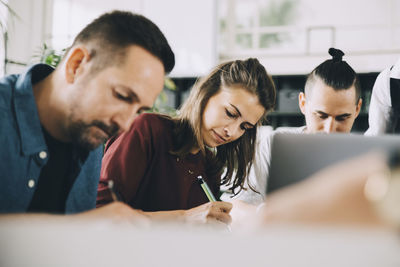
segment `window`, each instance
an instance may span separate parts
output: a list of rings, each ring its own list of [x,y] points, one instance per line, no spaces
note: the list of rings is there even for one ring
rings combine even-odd
[[[379,72],[395,60],[400,52],[400,0],[351,0],[337,0],[333,2],[328,0],[219,0],[218,5],[218,18],[219,24],[218,47],[219,60],[223,61],[237,58],[256,57],[266,64],[274,73],[283,74],[297,74],[308,73],[317,63],[326,58],[329,47],[337,47],[346,53],[347,59],[351,58],[352,65],[358,72]]]
[[[249,0],[225,0],[219,2],[219,15],[220,29],[219,50],[221,54],[240,54],[244,52],[250,52],[268,50],[289,50],[296,46],[298,31],[297,27],[292,24],[295,20],[298,1],[292,0],[271,1]]]

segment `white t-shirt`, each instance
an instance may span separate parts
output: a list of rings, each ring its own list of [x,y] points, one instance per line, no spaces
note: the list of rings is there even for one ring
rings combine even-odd
[[[234,199],[238,199],[250,204],[256,205],[262,203],[265,199],[267,182],[271,157],[271,143],[273,135],[277,133],[304,133],[306,126],[298,127],[280,127],[275,130],[270,126],[260,126],[257,130],[255,156],[249,175],[248,180],[250,184],[257,192],[255,192],[249,187],[248,183],[245,183],[244,188],[240,193],[233,197],[233,193],[228,191],[226,186],[221,189],[226,191],[221,195],[221,200],[226,201]]]
[[[392,107],[390,89],[390,78],[400,79],[400,58],[393,67],[390,67],[382,71],[378,76],[375,82],[372,93],[371,98],[369,109],[369,127],[365,134],[366,135],[375,135],[384,134],[386,130],[388,124],[391,123],[390,118],[391,109]]]

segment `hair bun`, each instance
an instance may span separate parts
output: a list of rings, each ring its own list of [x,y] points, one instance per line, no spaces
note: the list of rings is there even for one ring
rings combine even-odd
[[[344,54],[341,50],[333,48],[330,48],[328,51],[328,53],[332,56],[332,60],[335,62],[339,62],[342,61],[342,56],[343,58]]]

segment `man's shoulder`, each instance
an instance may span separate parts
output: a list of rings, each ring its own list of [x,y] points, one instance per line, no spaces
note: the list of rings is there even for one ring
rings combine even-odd
[[[12,92],[12,88],[14,87],[16,82],[18,79],[18,75],[10,75],[4,77],[0,79],[0,108],[7,109],[9,109],[11,105]]]
[[[306,126],[303,126],[299,127],[281,127],[277,128],[274,132],[275,134],[278,133],[304,133]]]
[[[261,126],[257,128],[257,138],[260,139],[268,138],[277,133],[304,133],[306,126],[296,127],[279,127],[274,130],[272,126],[267,125],[265,126]]]
[[[15,106],[13,104],[13,90],[18,79],[18,75],[12,75],[4,77],[0,80],[0,128],[4,130],[9,136],[13,130],[16,120]],[[10,136],[7,138],[11,138]]]
[[[273,135],[274,131],[272,126],[266,125],[265,125],[258,127],[257,130],[256,146],[259,147],[267,147],[270,145],[270,141]]]
[[[21,74],[13,74],[5,76],[0,79],[0,87],[1,89],[6,88],[11,88],[17,81],[20,75]]]
[[[400,79],[400,57],[395,64],[393,66],[389,68],[390,70],[390,78]]]
[[[259,139],[263,139],[271,135],[273,132],[274,131],[272,126],[266,125],[262,125],[257,128],[257,138]]]
[[[87,172],[89,177],[99,177],[101,165],[101,160],[103,156],[103,148],[104,147],[100,146],[95,149],[89,152],[88,156],[84,163],[82,167],[82,172]],[[95,175],[92,174],[95,173]]]

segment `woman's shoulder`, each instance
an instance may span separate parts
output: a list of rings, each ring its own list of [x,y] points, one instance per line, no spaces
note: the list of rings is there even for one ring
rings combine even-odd
[[[149,113],[143,113],[136,117],[130,128],[126,131],[117,136],[115,136],[109,139],[106,145],[106,150],[114,143],[118,144],[131,142],[133,140],[141,140],[142,143],[150,142],[151,143],[157,143],[157,140],[165,141],[166,137],[172,135],[172,127],[173,123],[170,117],[161,114]]]
[[[161,114],[151,113],[143,113],[137,117],[133,123],[131,128],[138,130],[138,129],[146,131],[156,132],[160,131],[164,131],[167,129],[172,127],[172,120],[169,116]]]
[[[166,115],[153,113],[143,113],[136,118],[128,134],[129,135],[134,135],[139,136],[144,140],[148,140],[155,145],[166,142],[170,143],[171,136],[173,136],[173,131],[174,123],[172,118]]]

